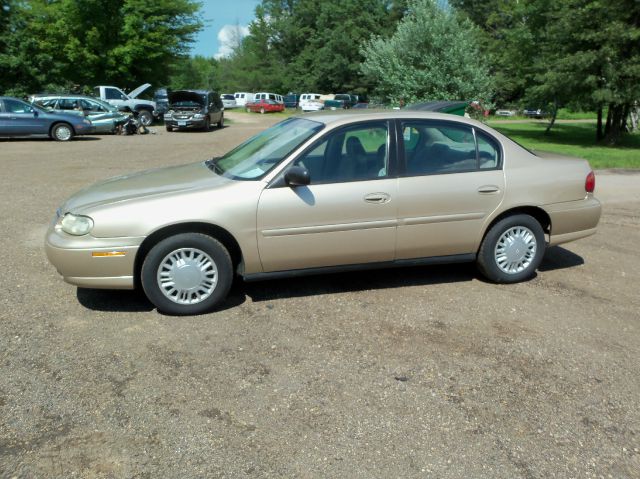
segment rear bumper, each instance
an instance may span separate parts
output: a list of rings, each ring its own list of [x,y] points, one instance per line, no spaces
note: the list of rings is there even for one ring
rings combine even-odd
[[[552,246],[572,241],[595,234],[601,215],[601,203],[592,195],[588,195],[582,200],[559,203],[543,206],[543,209],[549,214],[551,221],[551,231],[549,244]]]

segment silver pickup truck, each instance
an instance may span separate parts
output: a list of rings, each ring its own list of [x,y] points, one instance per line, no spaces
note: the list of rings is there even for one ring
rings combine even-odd
[[[152,85],[147,83],[136,88],[127,95],[120,88],[113,86],[96,86],[94,89],[94,95],[98,98],[109,103],[123,111],[127,111],[136,112],[141,123],[145,126],[150,125],[153,121],[154,117],[157,117],[156,103],[153,101],[138,99],[139,95]]]

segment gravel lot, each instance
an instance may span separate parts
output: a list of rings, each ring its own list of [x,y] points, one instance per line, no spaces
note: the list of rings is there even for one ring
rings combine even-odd
[[[0,140],[1,245],[6,254],[0,278],[0,478],[240,478],[244,477],[303,478],[640,478],[640,173],[600,172],[595,194],[604,201],[604,213],[597,236],[549,250],[538,277],[527,283],[502,287],[481,281],[471,265],[402,269],[235,285],[227,309],[204,316],[180,318],[159,315],[139,293],[80,290],[64,283],[45,258],[42,244],[45,230],[57,206],[71,193],[99,179],[136,170],[197,161],[220,154],[277,120],[267,115],[228,114],[235,121],[222,130],[205,133],[167,133],[161,126],[155,135],[126,137],[98,136],[61,144],[44,140]]]

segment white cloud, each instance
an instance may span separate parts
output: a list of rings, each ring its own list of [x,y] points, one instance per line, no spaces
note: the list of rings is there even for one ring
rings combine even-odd
[[[240,43],[245,36],[249,35],[249,28],[246,26],[225,24],[220,30],[217,36],[219,44],[219,48],[217,53],[213,56],[217,59],[230,56]]]

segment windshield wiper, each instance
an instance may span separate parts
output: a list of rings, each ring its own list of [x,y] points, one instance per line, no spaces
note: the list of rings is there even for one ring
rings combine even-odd
[[[218,164],[219,159],[220,161],[220,157],[215,157],[205,161],[205,165],[216,174],[221,175],[225,172],[224,171]]]

